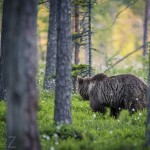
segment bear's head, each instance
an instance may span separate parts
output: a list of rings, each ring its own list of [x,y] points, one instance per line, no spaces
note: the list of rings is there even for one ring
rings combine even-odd
[[[78,91],[81,96],[84,100],[89,100],[89,93],[88,92],[89,90],[90,78],[86,77],[87,78],[83,78],[78,76],[77,79],[77,85]]]
[[[81,96],[84,100],[89,100],[89,92],[91,89],[95,84],[95,83],[103,81],[107,78],[107,75],[100,73],[98,74],[97,74],[90,78],[90,77],[83,78],[78,76],[77,79],[78,91]]]
[[[98,82],[101,81],[105,80],[108,76],[102,73],[98,73],[100,74],[97,74],[92,77],[91,78],[91,82],[94,81]]]

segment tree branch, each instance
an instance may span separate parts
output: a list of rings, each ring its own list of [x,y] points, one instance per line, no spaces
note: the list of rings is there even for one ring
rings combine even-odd
[[[99,29],[103,31],[111,29],[115,23],[120,14],[130,7],[134,5],[134,4],[138,1],[134,0],[131,4],[127,6],[116,14],[115,18],[110,26],[104,29]]]
[[[141,49],[145,46],[149,44],[150,42],[150,41],[145,44],[139,47],[135,50],[127,54],[126,56],[119,60],[111,66],[106,70],[103,72],[107,72],[108,71],[115,66],[128,57]]]
[[[38,2],[38,5],[45,4],[43,3],[49,2],[49,0],[45,0],[45,1]]]

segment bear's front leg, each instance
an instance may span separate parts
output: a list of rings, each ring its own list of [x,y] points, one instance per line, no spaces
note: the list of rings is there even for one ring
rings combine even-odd
[[[110,110],[110,116],[115,118],[116,120],[118,118],[120,113],[120,109],[119,108],[115,108],[111,107]]]
[[[106,112],[106,109],[104,105],[91,102],[90,101],[90,106],[93,111],[95,112],[99,112],[103,114],[107,113]]]

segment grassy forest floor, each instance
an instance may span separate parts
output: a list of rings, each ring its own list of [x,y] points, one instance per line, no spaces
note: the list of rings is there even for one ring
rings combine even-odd
[[[43,79],[39,78],[43,75],[43,70],[39,70],[38,77],[37,75],[40,93],[39,97],[38,118],[38,122],[41,141],[42,149],[45,150],[111,150],[121,150],[119,149],[126,150],[144,150],[145,136],[146,112],[146,110],[137,113],[131,116],[129,116],[127,111],[124,110],[122,111],[118,120],[112,119],[114,118],[109,117],[109,109],[106,115],[104,116],[100,114],[92,112],[89,105],[89,101],[83,101],[81,97],[77,94],[73,94],[72,105],[72,114],[73,124],[69,126],[54,126],[53,118],[54,108],[54,94],[41,90],[42,84]],[[6,106],[5,102],[0,102],[0,150],[5,149],[6,137]],[[108,74],[131,73],[136,75],[142,79],[146,81],[147,79],[147,74],[142,70],[133,70],[133,68],[129,68],[128,70],[114,70]]]

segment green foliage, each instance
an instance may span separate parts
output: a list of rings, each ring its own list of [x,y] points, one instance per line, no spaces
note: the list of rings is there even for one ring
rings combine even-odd
[[[125,6],[129,6],[133,4],[134,4],[131,8],[133,11],[133,13],[142,17],[144,16],[144,11],[143,11],[145,7],[145,1],[138,0],[116,0],[121,2],[123,2],[121,3],[127,5]],[[117,1],[115,0],[113,0],[115,1]]]
[[[83,64],[75,65],[77,64],[72,64],[72,77],[77,77],[78,75],[81,76],[87,76],[88,75],[88,71],[89,65]],[[93,71],[94,71],[93,67],[92,70]]]
[[[137,1],[138,0],[116,0],[118,1],[123,3],[124,4],[128,5],[132,3]],[[115,0],[113,0],[115,1],[117,1]]]
[[[138,77],[147,83],[148,79],[148,70],[145,70],[145,68],[136,69],[136,66],[132,66],[127,68],[121,67],[123,68],[117,67],[111,68],[110,70],[105,73],[111,76],[112,75],[123,74],[130,73],[137,76]]]
[[[47,2],[47,0],[38,0],[38,5],[43,4]]]
[[[49,137],[51,139],[55,140],[57,139],[59,141],[63,140],[67,140],[69,138],[73,138],[79,140],[83,139],[82,138],[82,136],[81,131],[79,131],[75,129],[71,126],[55,126],[52,128],[49,129],[51,130],[44,130],[42,137],[43,139],[47,139]]]
[[[5,146],[6,142],[6,103],[4,101],[0,101],[0,148],[1,150],[5,149],[5,148],[6,144]]]
[[[40,109],[38,112],[39,127],[41,138],[42,146],[44,150],[49,149],[55,149],[60,150],[64,149],[71,150],[81,150],[85,149],[87,150],[112,149],[143,149],[144,142],[145,138],[145,129],[146,111],[139,112],[130,117],[127,111],[122,111],[119,120],[112,119],[114,118],[109,117],[109,110],[107,110],[107,114],[104,116],[101,114],[92,112],[89,106],[89,101],[81,101],[81,97],[77,94],[73,94],[72,107],[72,111],[73,125],[65,126],[55,126],[53,121],[54,101],[54,96],[50,95],[50,94],[45,92],[45,93],[41,95],[41,99],[39,105]]]
[[[89,106],[89,101],[80,101],[81,97],[77,94],[73,95],[72,107],[72,111],[73,125],[65,126],[55,126],[53,121],[54,103],[54,95],[50,94],[47,92],[43,92],[40,97],[38,112],[38,121],[39,129],[41,140],[43,150],[51,149],[53,148],[59,150],[65,149],[72,150],[81,150],[85,149],[89,150],[94,149],[92,150],[107,149],[132,149],[143,149],[143,146],[145,138],[145,127],[146,111],[139,112],[130,117],[127,111],[122,111],[120,117],[117,121],[109,116],[109,109],[105,116],[97,113],[92,112]],[[1,111],[0,116],[2,119],[0,129],[0,144],[4,146],[1,149],[5,147],[6,127],[5,122],[6,110],[4,102],[0,102]]]
[[[115,58],[118,54],[119,56],[119,52],[118,50],[115,54],[108,58],[107,56],[106,59],[106,65],[108,68],[112,66],[114,62],[114,60],[117,58]]]
[[[84,64],[78,64],[80,65],[72,64],[72,77],[77,77],[78,75],[82,76],[86,76],[88,73],[88,65]]]
[[[124,110],[122,111],[118,120],[109,117],[109,109],[107,109],[107,113],[103,116],[102,114],[92,112],[91,107],[90,109],[89,101],[83,101],[81,97],[77,94],[73,94],[72,105],[72,114],[73,124],[66,126],[55,126],[53,119],[54,113],[54,93],[50,93],[46,91],[39,90],[40,92],[40,96],[38,110],[38,125],[40,136],[42,148],[44,150],[52,149],[59,150],[101,150],[99,149],[106,150],[121,150],[119,149],[128,150],[139,150],[144,149],[145,139],[146,112],[146,110],[138,112],[130,117],[128,111]],[[6,140],[6,102],[0,102],[0,149],[4,149]],[[115,73],[117,74],[124,73],[128,73],[132,72],[142,78],[146,79],[146,74],[141,70],[136,70],[133,68],[129,68],[127,69],[118,69],[108,73],[111,75]],[[41,81],[44,80],[40,78],[40,74],[43,78],[43,71],[39,68],[38,76],[37,78],[41,80],[38,84],[41,90]]]
[[[84,8],[88,7],[89,3],[89,1],[85,0],[72,0],[72,4],[74,4],[78,5],[82,8]],[[91,4],[95,3],[97,1],[95,0],[91,0]]]
[[[2,19],[3,7],[3,0],[0,0],[0,32],[1,30],[2,23]]]

